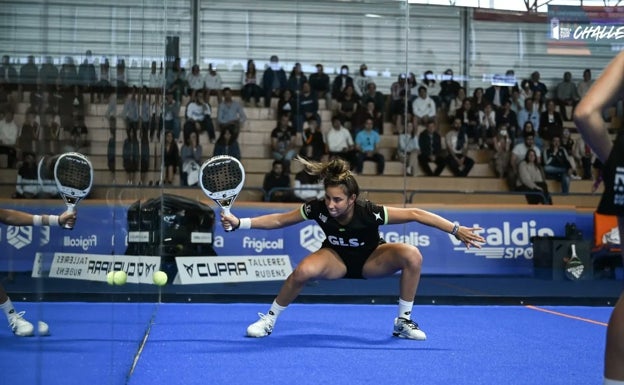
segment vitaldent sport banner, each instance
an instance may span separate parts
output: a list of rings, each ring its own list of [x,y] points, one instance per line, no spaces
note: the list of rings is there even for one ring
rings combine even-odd
[[[419,247],[424,257],[423,274],[532,274],[532,256],[531,236],[565,236],[565,223],[574,222],[588,241],[593,237],[593,213],[579,213],[571,208],[555,208],[540,206],[519,209],[436,209],[430,210],[465,226],[477,226],[483,228],[481,232],[488,242],[482,249],[466,249],[447,233],[415,223],[379,227],[387,242],[405,242]],[[56,227],[19,227],[0,225],[0,271],[31,271],[36,253],[58,253],[112,255],[119,256],[125,254],[128,240],[127,221],[127,206],[109,207],[105,204],[85,202],[80,203],[78,225],[71,231]],[[264,256],[287,255],[294,267],[307,255],[317,249],[323,241],[324,235],[314,221],[307,221],[295,226],[278,230],[238,230],[227,234],[218,224],[214,230],[213,247],[218,256]],[[21,204],[10,207],[34,213],[48,212],[61,213],[65,207],[32,204]],[[240,217],[254,216],[275,212],[276,209],[235,207],[233,212]]]

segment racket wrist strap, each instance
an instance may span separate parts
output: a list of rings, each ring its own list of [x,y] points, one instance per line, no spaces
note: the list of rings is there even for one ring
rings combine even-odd
[[[239,220],[239,224],[238,228],[243,229],[251,229],[251,218],[240,218]]]

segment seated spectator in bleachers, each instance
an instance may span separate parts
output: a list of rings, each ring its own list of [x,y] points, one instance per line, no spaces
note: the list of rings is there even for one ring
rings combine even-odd
[[[584,70],[583,75],[583,80],[579,82],[577,87],[577,91],[579,98],[583,98],[593,83],[594,81],[592,78],[591,69],[588,68]]]
[[[285,168],[282,161],[277,159],[273,161],[271,170],[265,174],[263,182],[263,188],[265,196],[264,201],[277,202],[293,202],[289,174],[285,172]]]
[[[307,82],[307,78],[302,71],[300,63],[296,63],[293,67],[287,81],[287,87],[294,95],[298,95],[302,92],[304,83]]]
[[[78,71],[78,85],[82,88],[85,93],[89,94],[90,99],[89,99],[92,103],[94,99],[94,86],[97,81],[97,76],[94,64],[94,61],[91,50],[87,50],[84,57],[82,62],[79,66]]]
[[[57,67],[54,65],[52,56],[46,56],[42,65],[39,72],[40,81],[45,92],[50,93],[52,92],[57,82],[59,73]],[[106,59],[102,64],[108,63]],[[108,77],[108,73],[106,71],[106,77]]]
[[[289,123],[288,117],[284,114],[280,119],[276,128],[273,129],[271,133],[271,150],[273,159],[281,161],[286,172],[290,172],[290,162],[298,154],[297,145],[297,131]]]
[[[126,129],[137,131],[139,123],[139,102],[137,96],[138,91],[137,87],[132,87],[129,94],[124,102],[124,105],[122,115],[126,124]]]
[[[60,118],[53,108],[48,107],[43,114],[43,120],[41,126],[40,135],[42,148],[40,154],[57,154],[61,152],[63,136],[64,138],[62,127],[60,123]]]
[[[360,101],[361,107],[366,107],[369,101],[372,101],[374,104],[374,110],[376,115],[374,120],[377,122],[376,127],[382,129],[383,125],[386,105],[386,100],[385,96],[381,92],[377,90],[377,86],[374,82],[370,82]]]
[[[205,80],[204,76],[200,73],[200,69],[199,65],[195,64],[191,68],[191,72],[187,76],[186,81],[188,86],[187,91],[187,95],[192,95],[196,93],[205,89]]]
[[[511,153],[513,146],[513,140],[509,137],[509,132],[505,126],[499,126],[498,132],[494,139],[493,145],[494,153],[492,159],[493,168],[497,178],[506,178],[510,170]]]
[[[39,120],[34,110],[28,109],[25,114],[25,118],[17,141],[17,146],[21,152],[27,152],[31,153],[37,151],[37,147],[39,143],[40,133],[40,127]]]
[[[435,103],[432,98],[428,96],[426,87],[420,86],[418,89],[418,96],[413,100],[412,104],[413,122],[415,127],[425,126],[431,121],[437,122],[437,112],[436,108]]]
[[[356,112],[352,120],[353,124],[352,125],[351,131],[355,135],[364,128],[364,124],[367,119],[372,119],[374,123],[374,129],[379,130],[379,134],[382,135],[383,122],[381,113],[376,110],[374,102],[371,98],[367,103],[358,107]]]
[[[331,92],[330,80],[329,76],[325,73],[323,65],[319,63],[316,66],[317,72],[310,75],[309,80],[312,91],[320,98],[324,98],[326,102],[325,108],[329,110],[333,109],[332,103]]]
[[[583,162],[581,160],[582,152],[578,152],[583,150],[576,145],[576,142],[571,136],[569,128],[564,128],[562,132],[561,142],[561,146],[566,150],[571,167],[573,171],[573,179],[580,179],[577,172],[579,164]]]
[[[464,87],[460,87],[458,90],[456,97],[452,99],[448,108],[448,114],[449,119],[451,119],[457,116],[457,111],[464,106],[464,100],[466,100],[466,91]]]
[[[321,124],[321,118],[319,112],[318,98],[311,90],[310,84],[307,81],[302,84],[302,90],[298,96],[298,107],[294,127],[299,134],[303,129],[303,124],[310,119],[316,119],[319,125]]]
[[[542,154],[540,148],[535,143],[535,134],[527,131],[523,136],[523,142],[515,144],[512,149],[510,164],[510,171],[507,178],[510,188],[511,189],[515,188],[518,175],[518,167],[520,163],[525,157],[528,150],[533,150],[535,153],[537,158],[537,162],[540,166],[542,163]]]
[[[203,150],[201,145],[198,141],[198,136],[197,132],[191,131],[185,138],[185,142],[180,150],[181,166],[181,170],[180,177],[182,186],[193,186],[198,184],[199,178],[199,172],[202,161]]]
[[[538,134],[542,140],[546,142],[550,142],[555,136],[560,138],[562,133],[563,127],[563,121],[560,113],[556,109],[556,105],[553,99],[547,101],[546,106],[546,110],[540,114],[540,121],[539,125]]]
[[[510,109],[515,113],[517,118],[519,112],[524,108],[524,99],[521,98],[520,91],[517,89],[513,89],[513,90],[510,97]]]
[[[332,119],[332,127],[325,135],[325,142],[327,150],[326,151],[331,159],[339,157],[350,163],[352,170],[355,166],[356,160],[355,145],[351,134],[348,129],[342,126],[340,120],[336,115]]]
[[[113,83],[116,87],[119,94],[125,96],[129,86],[127,74],[126,69],[125,59],[121,58],[117,60],[116,69],[116,74],[115,79]]]
[[[530,194],[525,194],[527,203],[532,204],[552,204],[552,202],[546,182],[543,170],[540,164],[539,158],[534,149],[529,149],[522,160],[518,163],[518,177],[515,190],[520,191],[530,192]]]
[[[123,167],[126,173],[127,185],[133,185],[136,180],[136,172],[139,171],[140,153],[140,147],[136,130],[128,129],[126,131],[127,136],[123,143],[122,153]]]
[[[483,88],[479,87],[478,87],[473,90],[473,95],[471,98],[471,104],[473,109],[478,112],[478,111],[482,111],[487,103],[486,99],[484,97],[484,92]]]
[[[455,118],[445,137],[445,142],[448,154],[447,157],[447,164],[453,175],[461,177],[466,177],[474,166],[474,160],[467,155],[468,147],[468,137],[462,129],[462,125],[460,119]]]
[[[73,124],[70,133],[69,143],[71,147],[76,151],[80,151],[80,149],[88,144],[88,128],[87,128],[84,115],[80,114],[76,112],[73,118]]]
[[[265,107],[269,107],[271,104],[271,98],[275,97],[279,98],[284,90],[287,89],[287,78],[284,70],[279,62],[279,58],[275,55],[272,55],[268,67],[264,70],[262,82],[262,87],[264,91],[264,103]]]
[[[163,110],[164,130],[171,132],[173,138],[177,141],[179,138],[181,130],[181,124],[179,115],[180,113],[180,104],[174,97],[173,92],[167,92]]]
[[[191,95],[191,96],[185,110],[185,122],[183,128],[183,134],[184,142],[188,138],[191,132],[195,132],[197,136],[203,131],[204,109],[199,99],[199,93],[195,93]]]
[[[559,111],[563,119],[568,121],[572,119],[572,115],[577,103],[581,100],[576,85],[572,80],[572,76],[571,72],[567,71],[564,74],[563,81],[557,84],[555,92],[555,103],[559,106]],[[572,107],[569,116],[566,107]]]
[[[507,98],[503,103],[501,108],[497,110],[496,115],[496,121],[499,128],[502,126],[507,130],[508,135],[511,139],[513,141],[519,129],[518,126],[518,119],[516,114],[511,108],[511,100]]]
[[[171,131],[166,131],[165,134],[164,153],[163,153],[165,172],[163,184],[167,185],[172,185],[175,175],[180,164],[179,148],[175,140]]]
[[[533,93],[533,99],[535,100],[536,96],[535,95],[536,92],[539,92],[538,101],[543,102],[548,92],[548,88],[540,79],[541,75],[538,71],[534,71],[531,75],[529,85]]]
[[[504,102],[510,99],[509,88],[504,86],[496,85],[492,85],[486,89],[483,95],[485,101],[493,106],[493,109],[497,111],[502,107]]]
[[[361,99],[367,91],[368,85],[369,83],[373,82],[372,78],[367,74],[368,68],[366,64],[361,64],[358,73],[354,77],[354,90],[359,99]]]
[[[354,120],[357,110],[359,104],[359,100],[357,95],[352,85],[347,85],[337,100],[338,107],[336,113],[340,119],[342,125],[351,131],[353,135],[355,135],[355,131],[353,126]]]
[[[355,87],[353,78],[349,74],[349,67],[346,65],[341,65],[340,71],[334,79],[332,83],[332,99],[338,101],[340,98],[343,92],[348,85]]]
[[[311,175],[305,169],[298,172],[295,176],[293,188],[294,201],[304,202],[315,199],[322,199],[325,194],[324,186],[318,175]]]
[[[458,118],[461,120],[464,131],[467,135],[471,143],[477,143],[478,133],[479,116],[477,112],[472,107],[472,103],[470,98],[464,98],[461,107],[458,108],[455,113],[454,118]]]
[[[435,75],[432,70],[428,70],[424,72],[422,80],[421,85],[427,88],[427,95],[433,99],[436,105],[436,109],[441,107],[441,101],[439,95],[440,90],[440,86],[435,77]]]
[[[18,91],[19,77],[18,72],[12,64],[8,55],[3,55],[0,64],[0,77],[5,81],[8,92]]]
[[[493,136],[494,137],[496,128],[498,127],[498,123],[496,117],[496,113],[494,110],[492,104],[486,103],[483,109],[478,111],[477,145],[481,148],[487,148],[491,145]]]
[[[260,108],[260,100],[263,95],[263,89],[258,85],[257,72],[255,63],[251,58],[247,62],[246,70],[243,74],[242,78],[242,82],[241,97],[243,101],[247,106],[251,106],[251,99],[253,98],[255,101],[255,106]]]
[[[316,118],[309,118],[302,134],[302,146],[299,152],[305,159],[317,161],[321,162],[321,159],[325,153],[325,145],[323,132]]]
[[[158,95],[162,94],[163,87],[165,82],[162,61],[158,70],[156,61],[152,61],[149,75],[147,81],[142,84],[147,85],[147,86],[151,94]]]
[[[373,130],[373,125],[374,123],[372,119],[367,119],[365,122],[364,129],[357,133],[355,140],[355,147],[357,151],[357,155],[355,167],[355,172],[358,174],[362,174],[364,161],[372,161],[376,163],[376,175],[383,175],[385,164],[385,160],[384,155],[379,152],[380,135],[377,131]]]
[[[232,91],[229,87],[223,88],[223,101],[218,108],[218,117],[219,129],[222,130],[229,127],[238,137],[241,127],[245,122],[247,118],[243,108],[239,102],[232,99]]]
[[[535,131],[536,135],[538,134],[540,125],[540,112],[537,105],[535,105],[532,98],[528,98],[524,100],[524,106],[517,115],[519,128],[524,128],[527,121],[530,121]],[[521,135],[516,135],[516,140],[522,140]]]
[[[581,179],[576,176],[569,160],[569,156],[566,150],[561,145],[561,141],[559,136],[553,136],[549,147],[544,152],[543,160],[544,164],[543,168],[547,178],[559,181],[561,185],[561,191],[564,195],[569,193],[571,179],[574,175],[574,179]]]
[[[144,86],[140,88],[139,109],[139,130],[141,138],[144,136],[149,137],[151,117],[151,108],[150,97],[148,87]]]
[[[441,80],[440,85],[440,90],[439,95],[443,108],[448,109],[450,103],[457,95],[458,91],[461,86],[453,77],[453,73],[452,69],[447,69],[444,73]]]
[[[394,132],[395,134],[401,131],[402,123],[400,122],[404,119],[405,103],[409,100],[407,79],[406,74],[402,73],[398,75],[397,81],[391,84],[390,91],[390,108],[389,106],[391,120],[394,126]],[[411,110],[411,105],[409,107]]]
[[[19,168],[17,173],[16,190],[14,198],[26,198],[28,199],[39,198],[40,190],[40,186],[38,178],[38,169],[34,152],[23,152],[23,160]]]
[[[430,121],[425,128],[419,135],[419,142],[420,154],[418,157],[419,165],[426,176],[439,176],[446,166],[446,160],[443,154],[442,139],[439,133],[437,125],[434,121]],[[436,167],[433,171],[428,163],[435,163]]]
[[[220,132],[219,136],[215,143],[213,151],[213,156],[222,155],[228,155],[234,157],[238,159],[242,159],[240,147],[236,137],[228,127]]]
[[[8,88],[4,79],[0,78],[0,113],[3,113],[4,111],[11,110],[15,111],[17,107],[17,101],[12,97],[11,93]]]
[[[0,120],[0,154],[7,155],[8,168],[15,168],[18,157],[17,141],[18,137],[19,129],[14,119],[14,113],[11,109],[4,111],[4,119]]]
[[[39,69],[35,62],[35,58],[32,54],[27,57],[27,63],[21,66],[19,73],[20,89],[20,100],[23,100],[23,92],[34,92],[37,88],[37,84],[39,81]],[[93,74],[95,77],[95,69]]]
[[[514,140],[514,145],[524,143],[526,135],[532,135],[534,138],[534,144],[542,151],[544,147],[544,143],[540,137],[539,139],[537,132],[534,127],[532,121],[526,121],[523,126],[521,130],[516,136]]]
[[[396,153],[396,158],[403,163],[405,170],[407,176],[415,176],[417,173],[418,158],[420,151],[417,130],[412,122],[408,122],[405,132],[400,133],[398,137],[398,141]]]
[[[285,115],[288,116],[289,121],[293,122],[298,113],[298,104],[292,93],[289,89],[285,89],[280,96],[277,106],[277,111],[276,115],[277,117],[277,121],[279,121],[281,117]]]
[[[149,135],[150,141],[160,142],[160,139],[163,128],[162,120],[163,118],[162,113],[162,109],[163,105],[161,102],[161,96],[157,94],[152,97],[149,109],[150,118],[149,123]]]
[[[216,135],[212,115],[212,108],[209,101],[206,97],[206,93],[204,91],[197,93],[197,104],[202,107],[203,119],[201,123],[201,130],[206,131],[209,139],[209,143],[214,143],[216,139]],[[198,139],[200,134],[198,133]]]

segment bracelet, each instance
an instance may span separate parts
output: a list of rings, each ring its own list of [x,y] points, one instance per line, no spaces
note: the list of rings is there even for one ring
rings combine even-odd
[[[450,234],[453,234],[451,235],[457,236],[458,230],[459,232],[460,225],[458,223],[454,223],[453,229],[451,230]]]
[[[48,226],[54,226],[59,227],[60,225],[59,216],[57,215],[48,215]]]
[[[239,221],[239,225],[238,227],[242,229],[251,229],[251,218],[240,218]]]
[[[42,216],[40,215],[33,215],[32,222],[33,220],[33,226],[41,226],[42,224]]]

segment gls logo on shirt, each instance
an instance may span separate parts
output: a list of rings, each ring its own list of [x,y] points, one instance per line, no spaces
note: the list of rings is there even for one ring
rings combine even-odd
[[[332,236],[328,236],[327,238],[328,240],[332,245],[346,247],[357,247],[362,246],[366,243],[362,242],[360,243],[358,239],[356,238],[345,239],[340,237]]]

